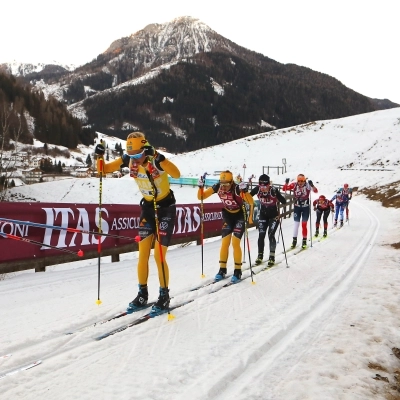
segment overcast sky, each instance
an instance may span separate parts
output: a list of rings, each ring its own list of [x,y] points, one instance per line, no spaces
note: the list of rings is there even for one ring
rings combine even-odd
[[[335,77],[348,87],[366,96],[381,99],[386,98],[400,104],[400,86],[399,82],[400,60],[398,53],[398,9],[396,0],[382,0],[378,2],[363,0],[324,2],[313,0],[262,1],[250,0],[240,3],[224,0],[204,0],[200,1],[174,0],[131,1],[119,0],[104,3],[72,0],[62,3],[45,0],[30,1],[20,0],[17,4],[10,1],[2,4],[1,14],[5,17],[0,25],[0,62],[53,62],[80,65],[90,61],[108,48],[113,41],[136,32],[151,23],[164,23],[181,16],[191,16],[199,19],[221,35],[244,47],[258,52],[281,63],[294,63]]]

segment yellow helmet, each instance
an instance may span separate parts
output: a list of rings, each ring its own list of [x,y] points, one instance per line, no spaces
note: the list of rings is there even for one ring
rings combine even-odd
[[[233,180],[233,174],[229,171],[228,170],[220,173],[220,181],[228,182],[232,182]]]

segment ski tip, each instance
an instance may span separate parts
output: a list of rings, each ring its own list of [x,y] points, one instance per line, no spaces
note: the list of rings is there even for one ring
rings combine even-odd
[[[168,321],[171,321],[175,319],[175,316],[173,314],[169,313],[168,316]]]

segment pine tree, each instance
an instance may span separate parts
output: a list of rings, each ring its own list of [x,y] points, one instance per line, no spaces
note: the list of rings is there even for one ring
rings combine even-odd
[[[86,160],[86,165],[90,167],[92,166],[92,160],[90,156],[90,154],[88,154]]]

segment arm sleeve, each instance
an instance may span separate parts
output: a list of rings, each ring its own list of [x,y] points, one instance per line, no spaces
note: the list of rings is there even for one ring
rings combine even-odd
[[[243,193],[243,200],[247,202],[250,206],[250,210],[248,218],[248,222],[249,224],[253,224],[253,216],[254,200],[250,193],[246,192],[248,193]]]
[[[284,196],[282,195],[278,189],[276,189],[276,191],[277,197],[280,202],[280,203],[285,204],[286,204],[286,200]]]
[[[284,191],[289,190],[293,190],[295,185],[295,182],[293,182],[287,185],[288,184],[285,184],[283,185],[282,190]]]
[[[205,190],[203,190],[200,188],[199,187],[197,196],[198,200],[201,200],[203,194],[203,200],[208,198],[209,197],[213,194],[215,193],[213,187],[210,187]]]
[[[250,192],[249,192],[251,196],[253,196],[258,193],[259,189],[259,186],[255,186],[253,189],[252,188]]]
[[[159,164],[164,171],[168,173],[172,178],[180,178],[180,172],[178,168],[170,161],[166,159],[165,160],[159,163]]]
[[[101,172],[106,173],[113,172],[119,170],[124,163],[122,158],[120,156],[118,159],[111,161],[113,162],[105,163],[103,159],[103,171]],[[98,158],[96,162],[96,167],[98,172],[100,172],[100,159]]]

